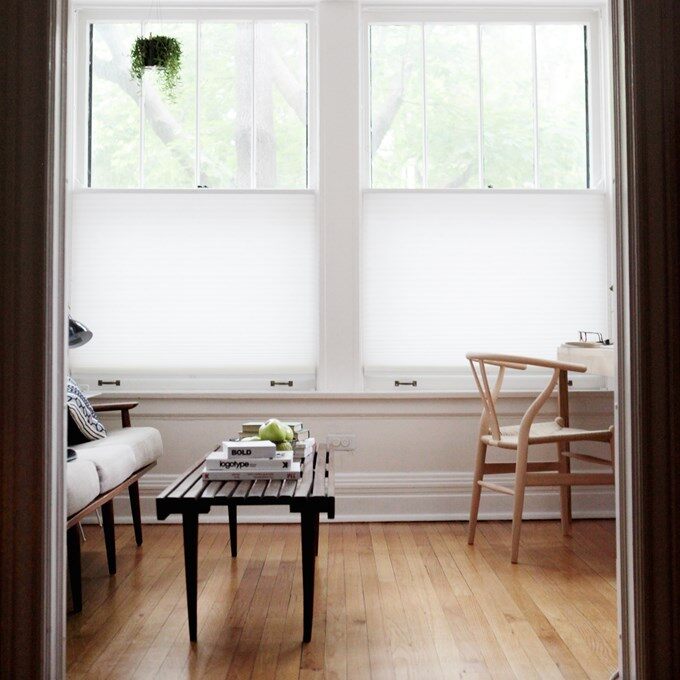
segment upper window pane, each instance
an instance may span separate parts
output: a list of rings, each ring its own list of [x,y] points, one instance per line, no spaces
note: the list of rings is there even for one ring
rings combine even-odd
[[[375,188],[424,188],[575,189],[589,187],[589,161],[586,27],[582,24],[427,23],[375,24],[370,26],[370,106],[371,185]]]
[[[180,77],[171,98],[161,93],[160,73],[155,69],[147,69],[143,75],[144,126],[143,186],[149,188],[191,188],[196,186],[196,33],[196,24],[192,22],[173,23],[148,23],[144,25],[144,35],[162,35],[176,38],[180,43],[182,52]]]
[[[586,36],[585,26],[580,25],[537,25],[536,30],[538,121],[539,159],[539,185],[543,188],[574,189],[588,187],[587,85]]]
[[[90,27],[90,108],[88,113],[89,159],[89,185],[116,188],[137,188],[140,183],[140,89],[130,76],[130,48],[140,33],[140,22],[127,23],[98,23]]]
[[[257,22],[255,32],[255,81],[256,145],[257,173],[256,184],[257,188],[292,188],[307,185],[307,42],[306,23],[283,23]]]
[[[424,186],[424,129],[422,39],[422,29],[420,25],[376,25],[371,27],[370,35],[371,53],[370,59],[371,77],[371,122],[372,186],[377,187],[393,187],[420,188]]]
[[[520,25],[482,25],[481,36],[482,86],[484,185],[495,188],[534,188],[534,114],[532,46],[532,27]]]
[[[307,24],[303,21],[205,21],[183,21],[179,22],[114,24],[96,22],[92,26],[92,54],[89,145],[89,187],[191,188],[196,187],[236,189],[265,188],[305,189],[308,185],[308,105]],[[141,86],[130,77],[130,50],[138,34],[168,35],[179,40],[182,49],[180,78],[171,96],[161,90],[160,74],[154,69],[145,70]]]
[[[200,78],[199,82],[200,138],[200,178],[198,183],[209,187],[247,189],[251,187],[252,175],[252,123],[253,77],[252,59],[253,43],[253,22],[222,23],[212,22],[202,22],[200,28]]]
[[[472,25],[435,24],[425,26],[425,43],[427,112],[428,186],[436,188],[475,188],[479,186],[479,128],[477,27]]]

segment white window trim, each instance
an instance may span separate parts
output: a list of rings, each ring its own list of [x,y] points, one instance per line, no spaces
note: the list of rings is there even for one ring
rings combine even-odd
[[[596,21],[599,30],[591,29],[591,112],[600,114],[591,122],[591,135],[598,126],[598,145],[591,144],[592,163],[597,152],[602,172],[601,183],[586,191],[602,191],[611,194],[611,164],[608,156],[610,119],[609,93],[603,35],[609,24],[606,7],[601,3],[584,1],[582,9],[524,5],[522,10],[506,8],[419,8],[416,1],[405,7],[362,6],[357,2],[287,2],[279,8],[276,0],[269,0],[267,6],[227,7],[222,0],[203,0],[201,8],[187,9],[185,0],[164,0],[162,14],[164,20],[178,18],[225,19],[296,19],[308,21],[309,129],[309,189],[275,190],[184,189],[175,191],[285,193],[311,192],[316,194],[319,235],[319,363],[315,383],[302,388],[317,394],[378,395],[411,398],[428,398],[431,394],[466,397],[474,395],[471,382],[461,373],[455,382],[428,388],[440,379],[430,376],[416,388],[396,388],[386,375],[371,384],[364,380],[361,349],[360,262],[361,196],[370,191],[404,191],[369,188],[370,150],[368,132],[367,82],[368,24],[380,21],[459,21],[536,21],[539,15],[549,22],[565,17],[575,21]],[[83,129],[86,99],[87,61],[77,56],[87,52],[85,22],[100,19],[150,17],[148,1],[130,0],[126,7],[111,7],[108,0],[72,3],[69,93],[72,113],[69,122],[71,144],[67,150],[67,183],[72,191],[128,191],[77,187],[76,178],[83,176],[82,145],[74,146],[74,131]],[[145,386],[136,386],[135,393],[180,394],[198,393],[197,388],[169,379]],[[208,394],[241,394],[270,397],[275,390],[242,383],[237,377],[232,384],[216,385]],[[328,141],[338,137],[354,141],[340,152]],[[346,51],[342,57],[325,48],[330,44],[342,44]],[[604,388],[575,381],[575,389],[600,390]],[[345,93],[347,105],[336,111],[341,91]],[[324,88],[319,75],[333,81],[333,88]],[[293,399],[306,393],[284,389]],[[466,191],[455,189],[422,189],[409,191]],[[526,193],[550,190],[493,190]],[[168,190],[136,189],[142,193]],[[356,54],[349,48],[356,43]]]
[[[382,6],[378,4],[364,7],[361,20],[361,95],[361,196],[376,193],[418,193],[481,194],[490,192],[521,195],[542,194],[612,194],[611,164],[605,149],[611,149],[609,128],[610,116],[609,98],[611,87],[604,75],[607,62],[602,34],[609,24],[605,8],[599,3],[586,3],[582,7],[546,6],[533,7],[524,5],[520,8],[504,7],[446,7]],[[588,26],[588,75],[590,187],[582,189],[500,189],[476,188],[467,189],[435,188],[372,188],[371,183],[371,150],[370,127],[371,120],[370,61],[370,26],[377,24],[423,24],[427,23],[464,23],[478,25],[486,23],[512,23],[533,24],[570,23]],[[428,372],[422,368],[391,370],[364,370],[362,361],[363,388],[367,392],[386,393],[391,392],[416,394],[443,390],[463,393],[471,390],[473,384],[468,371],[464,367],[441,371]],[[517,376],[510,372],[505,381],[506,389],[514,391],[542,389],[546,375],[540,372],[527,376]],[[597,376],[569,375],[576,390],[593,391],[610,390],[612,380]],[[610,287],[614,281],[612,254],[613,228],[607,228],[609,261],[608,265]],[[613,338],[614,327],[610,311],[607,332]],[[397,385],[396,381],[408,383],[416,380],[416,386]],[[613,309],[611,296],[607,307]],[[362,257],[358,246],[357,257]]]
[[[200,189],[196,187],[176,189],[159,189],[159,191],[185,192],[226,191],[232,192],[247,191],[262,192],[275,191],[296,192],[315,191],[318,187],[318,145],[317,46],[316,13],[312,7],[259,7],[245,8],[223,7],[205,7],[193,9],[165,6],[159,11],[162,22],[196,22],[197,31],[202,21],[304,21],[307,25],[307,188],[281,190],[262,188],[239,189],[217,188]],[[72,53],[73,67],[71,71],[74,82],[73,97],[75,115],[70,119],[74,152],[70,174],[73,187],[88,190],[119,191],[110,188],[87,187],[87,133],[88,97],[88,33],[90,24],[97,21],[124,22],[158,22],[158,14],[156,8],[91,6],[80,3],[73,8],[72,24],[75,37]],[[196,87],[196,125],[199,126],[199,91]],[[140,188],[125,189],[121,191],[149,191],[154,189]],[[140,163],[143,152],[143,137],[141,138]],[[197,152],[195,161],[198,169],[199,159]],[[195,146],[200,149],[198,135]],[[141,126],[141,135],[145,126]],[[255,173],[255,162],[252,166]]]

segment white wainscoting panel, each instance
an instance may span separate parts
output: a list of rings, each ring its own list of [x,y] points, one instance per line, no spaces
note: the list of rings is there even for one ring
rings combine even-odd
[[[467,520],[476,440],[481,405],[477,394],[434,393],[417,395],[395,394],[287,394],[283,395],[225,394],[146,395],[118,394],[114,397],[139,398],[141,403],[131,414],[133,424],[157,427],[164,441],[164,454],[157,467],[140,481],[142,513],[146,522],[155,522],[155,497],[173,479],[228,435],[236,434],[242,421],[275,416],[303,421],[321,442],[329,433],[357,435],[357,451],[336,454],[337,521]],[[597,428],[613,423],[613,400],[610,392],[575,392],[571,400],[572,425]],[[573,491],[575,517],[614,517],[614,489],[610,487],[577,487]],[[559,489],[538,486],[527,490],[524,515],[528,518],[550,518],[559,516]],[[510,518],[512,498],[486,491],[482,496],[481,517],[489,519]],[[525,393],[514,393],[499,402],[500,419],[509,422],[517,421],[532,399]],[[266,507],[241,509],[242,521],[294,521],[298,518],[280,508]],[[115,501],[117,521],[130,521],[128,498],[125,493]],[[532,452],[532,458],[554,459],[555,449],[551,446]],[[489,461],[508,461],[513,454],[490,449]],[[602,445],[588,443],[575,448],[579,451],[604,454]],[[226,511],[214,510],[203,521],[226,521]],[[105,416],[107,427],[120,427],[114,415]],[[555,401],[546,407],[545,420],[554,415]]]

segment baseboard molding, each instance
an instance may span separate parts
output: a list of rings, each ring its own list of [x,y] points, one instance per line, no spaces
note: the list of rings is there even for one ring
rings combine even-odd
[[[472,474],[459,472],[371,473],[351,472],[336,474],[336,521],[345,522],[389,521],[464,521],[468,519]],[[613,487],[575,487],[572,492],[573,502],[573,517],[578,518],[613,518],[615,514],[615,500]],[[559,489],[547,487],[533,487],[526,490],[524,518],[529,519],[559,519]],[[143,522],[156,524],[155,498],[177,475],[152,473],[140,479],[140,500]],[[239,508],[239,522],[285,523],[297,522],[298,516],[279,506],[250,507]],[[486,491],[482,495],[480,519],[491,520],[510,519],[512,515],[512,497]],[[129,502],[125,494],[114,499],[116,522],[122,524],[131,522]],[[201,516],[201,521],[211,523],[227,522],[226,508],[214,508],[209,514]],[[166,521],[180,522],[181,516],[172,516]]]

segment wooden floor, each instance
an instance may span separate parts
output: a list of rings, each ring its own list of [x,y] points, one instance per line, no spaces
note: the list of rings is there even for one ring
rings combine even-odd
[[[616,666],[617,651],[614,524],[610,521],[576,521],[573,539],[562,538],[557,522],[525,522],[519,566],[509,563],[510,525],[505,522],[481,522],[475,547],[466,545],[464,523],[328,524],[321,525],[313,641],[303,648],[299,526],[290,525],[240,525],[239,558],[230,558],[226,525],[202,525],[199,552],[198,644],[190,645],[187,630],[180,526],[146,526],[144,547],[135,548],[131,526],[118,526],[118,574],[109,578],[99,527],[86,526],[88,540],[83,547],[84,610],[68,619],[68,677],[73,678],[350,678],[517,678],[521,680],[559,678],[608,678]]]

